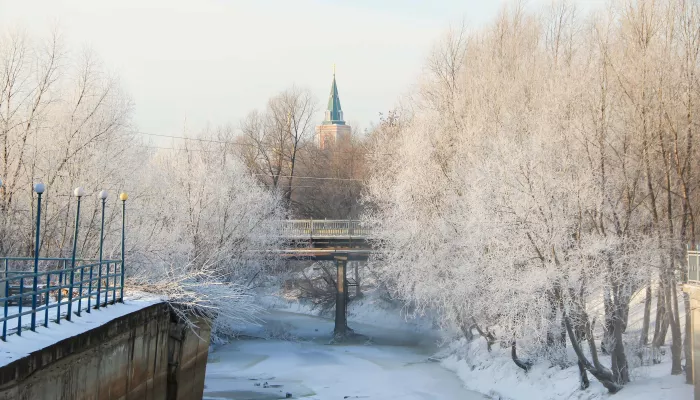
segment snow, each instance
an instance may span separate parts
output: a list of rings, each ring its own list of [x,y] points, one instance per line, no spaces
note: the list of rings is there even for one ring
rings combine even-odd
[[[676,400],[692,398],[693,386],[684,383],[684,376],[670,376],[670,363],[668,359],[660,364],[646,367],[640,367],[632,370],[633,381],[625,386],[622,391],[614,395],[607,394],[607,390],[593,377],[589,373],[590,387],[586,390],[579,390],[578,369],[575,365],[565,369],[550,365],[546,362],[539,362],[526,374],[511,361],[509,349],[501,349],[495,345],[491,353],[487,352],[485,341],[478,339],[468,344],[463,340],[453,344],[450,348],[442,352],[448,355],[441,363],[444,367],[455,372],[468,388],[487,394],[494,398],[506,400],[595,399],[634,400]],[[609,366],[609,359],[601,355],[601,361]]]
[[[339,399],[348,398],[421,400],[426,399],[484,399],[483,395],[465,390],[457,377],[429,358],[435,348],[433,338],[400,329],[391,329],[358,323],[351,324],[355,331],[372,337],[342,344],[328,345],[333,327],[333,320],[313,316],[275,310],[261,317],[265,321],[261,326],[244,329],[242,333],[250,337],[267,338],[239,340],[216,349],[210,353],[205,384],[204,399],[272,399],[285,398],[286,393],[291,393],[293,398],[318,399]],[[276,336],[293,340],[281,340]]]
[[[495,344],[491,353],[487,351],[485,341],[478,338],[469,344],[462,338],[441,351],[443,355],[442,365],[457,374],[468,388],[505,400],[596,399],[633,400],[676,400],[692,398],[693,387],[684,383],[684,375],[671,377],[670,350],[667,348],[660,364],[648,366],[639,366],[631,370],[632,382],[625,385],[622,391],[614,395],[609,395],[606,389],[589,373],[590,387],[584,391],[579,389],[578,367],[574,365],[565,369],[553,367],[546,361],[538,361],[527,374],[515,365],[511,359],[510,348],[502,349]],[[644,308],[644,292],[640,291],[631,297],[629,320],[626,337],[636,339],[640,329]],[[601,303],[589,305],[591,315],[598,315],[601,319],[603,312]],[[610,366],[611,362],[608,356],[599,353],[600,361],[605,365]],[[571,346],[567,344],[569,362],[576,359]],[[631,366],[639,364],[638,358],[628,357]],[[656,302],[652,302],[651,316],[656,314]],[[628,342],[628,354],[635,353]],[[685,314],[681,308],[681,319]],[[650,329],[653,333],[653,322]],[[587,353],[586,345],[583,351]],[[525,354],[519,356],[526,358]]]
[[[538,361],[527,374],[513,364],[509,349],[501,349],[497,344],[489,354],[482,338],[469,343],[462,339],[441,348],[437,347],[444,339],[428,316],[416,319],[408,318],[402,310],[386,302],[375,292],[369,292],[361,299],[349,304],[349,327],[371,338],[368,346],[362,343],[328,346],[332,324],[331,320],[315,316],[311,307],[303,302],[286,300],[269,293],[259,298],[258,303],[272,309],[263,319],[263,326],[250,326],[240,332],[246,337],[263,338],[267,340],[238,340],[211,353],[207,371],[205,399],[274,399],[289,392],[296,398],[329,399],[356,396],[360,398],[451,399],[491,398],[506,400],[547,400],[551,399],[676,400],[692,398],[693,387],[684,383],[684,376],[670,376],[669,350],[659,365],[637,367],[632,370],[632,381],[617,394],[609,395],[604,387],[589,373],[590,387],[584,391],[579,389],[577,366],[562,369],[545,361]],[[642,311],[642,297],[636,295],[632,302],[630,320],[634,322]],[[610,365],[609,357],[601,355],[602,364]]]
[[[87,313],[83,312],[81,317],[75,316],[71,321],[61,320],[60,324],[51,321],[46,329],[43,325],[37,327],[35,333],[29,330],[23,331],[21,337],[14,334],[8,336],[5,342],[0,341],[0,367],[27,356],[31,353],[52,345],[62,340],[75,336],[104,324],[112,320],[163,301],[155,296],[144,294],[133,294],[125,297],[123,305],[119,303]],[[29,323],[29,317],[24,317],[23,326],[25,321]],[[43,323],[43,312],[40,319]],[[36,318],[39,319],[39,313]]]
[[[380,291],[371,289],[363,294],[362,298],[351,301],[348,305],[348,319],[351,323],[360,323],[372,326],[390,326],[406,331],[419,333],[434,334],[435,322],[428,316],[417,317],[408,315],[406,311],[395,305],[387,303],[380,295]],[[259,296],[256,300],[258,304],[270,309],[286,311],[294,313],[310,315],[317,315],[317,311],[307,303],[294,299],[285,299],[271,291]]]

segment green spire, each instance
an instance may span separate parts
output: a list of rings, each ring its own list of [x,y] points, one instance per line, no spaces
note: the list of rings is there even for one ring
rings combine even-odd
[[[345,121],[343,119],[343,114],[342,109],[340,103],[336,81],[335,76],[335,65],[334,67],[333,79],[327,108],[325,115],[325,119],[322,124],[325,125],[345,125]]]

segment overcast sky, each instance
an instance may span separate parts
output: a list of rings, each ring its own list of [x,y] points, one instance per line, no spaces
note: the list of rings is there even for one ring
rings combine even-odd
[[[323,108],[327,99],[332,76],[332,64],[337,64],[338,86],[346,121],[365,127],[378,119],[378,113],[390,109],[416,78],[432,44],[450,24],[458,24],[463,17],[472,26],[481,25],[496,14],[503,0],[193,0],[70,0],[0,0],[0,26],[20,27],[38,35],[46,35],[56,23],[73,50],[88,46],[96,51],[110,69],[120,76],[123,86],[135,102],[135,122],[140,130],[154,133],[180,135],[186,122],[187,130],[193,133],[208,124],[238,123],[250,110],[264,107],[268,98],[294,84],[310,88]]]

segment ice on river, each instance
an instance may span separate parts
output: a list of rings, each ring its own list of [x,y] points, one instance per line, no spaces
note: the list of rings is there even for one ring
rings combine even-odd
[[[218,348],[210,354],[205,383],[204,399],[279,399],[291,394],[293,398],[316,399],[386,399],[419,400],[458,399],[464,400],[483,399],[482,395],[464,389],[458,377],[430,359],[433,339],[407,332],[357,324],[350,324],[357,332],[370,336],[372,341],[362,340],[350,344],[328,345],[333,326],[330,320],[299,314],[275,311],[265,317],[264,327],[249,330],[246,334],[257,337],[286,335],[289,340],[269,339],[243,339]]]

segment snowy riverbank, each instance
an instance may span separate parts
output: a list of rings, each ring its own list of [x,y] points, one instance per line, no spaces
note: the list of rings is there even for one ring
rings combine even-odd
[[[510,400],[608,399],[613,400],[683,400],[692,398],[693,386],[684,383],[684,376],[671,376],[668,354],[661,364],[645,367],[639,367],[632,370],[633,381],[625,386],[621,392],[610,396],[604,387],[590,375],[591,386],[586,390],[579,390],[578,368],[574,366],[564,369],[542,362],[535,364],[527,374],[513,363],[510,356],[510,349],[503,349],[493,346],[492,353],[488,352],[484,341],[478,339],[470,343],[463,340],[454,343],[440,352],[445,356],[441,363],[444,367],[456,373],[467,388],[486,394],[495,399]],[[610,364],[602,355],[601,362]]]

